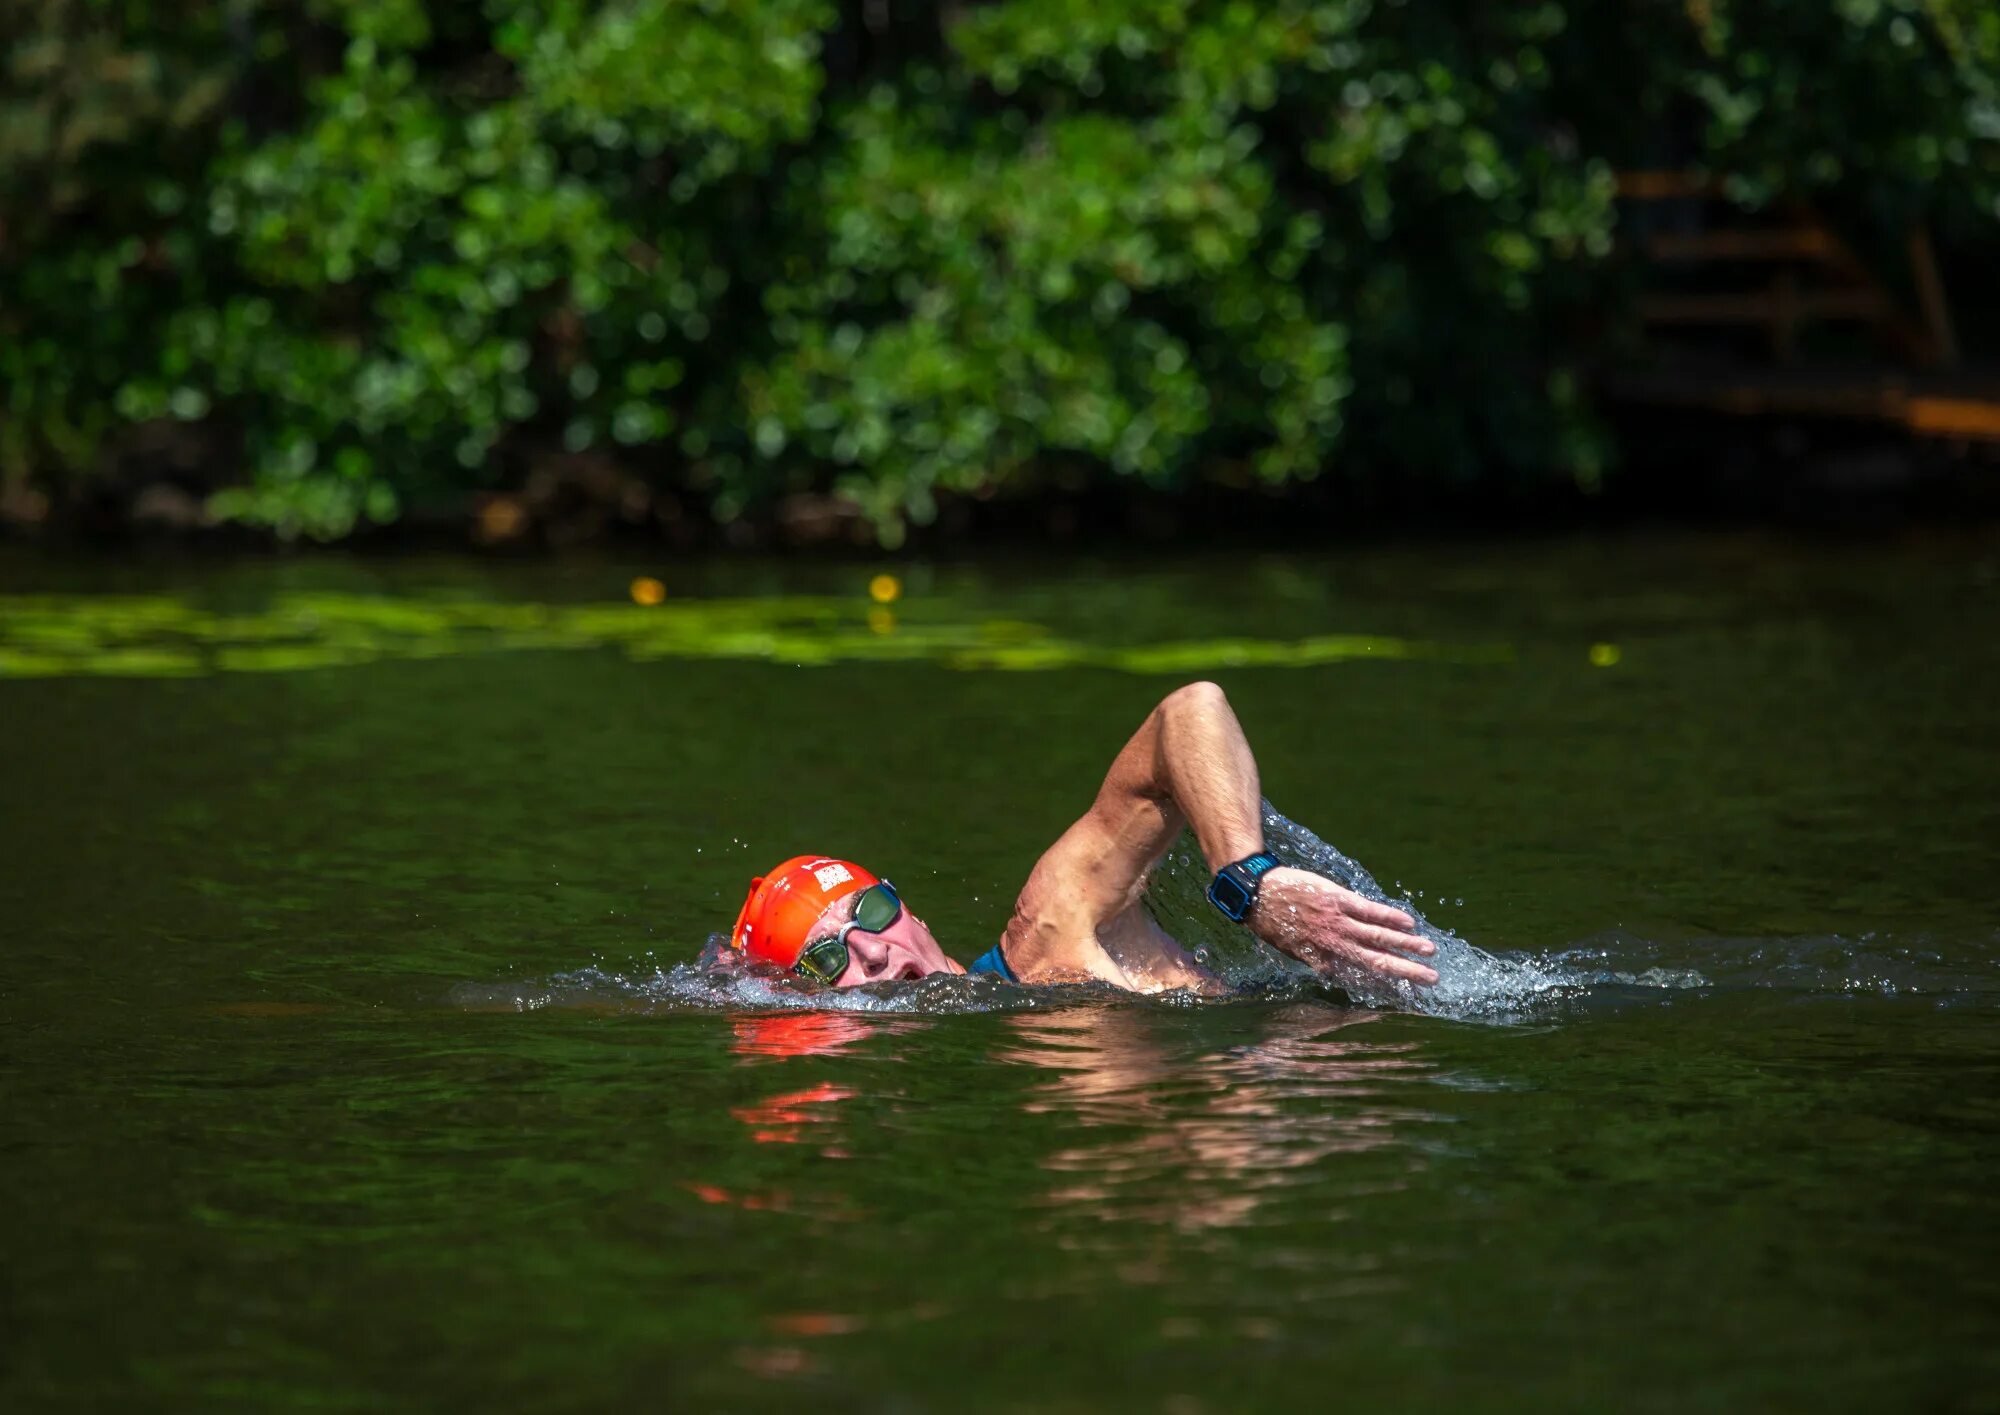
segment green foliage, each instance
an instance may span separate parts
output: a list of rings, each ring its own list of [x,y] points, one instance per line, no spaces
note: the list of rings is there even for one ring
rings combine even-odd
[[[403,0],[12,0],[21,20],[0,114],[0,477],[75,484],[151,428],[197,429],[245,472],[211,503],[217,513],[317,538],[519,480],[537,458],[605,453],[728,520],[791,488],[835,488],[864,507],[888,540],[934,513],[939,492],[982,495],[1083,476],[1279,483],[1322,475],[1439,483],[1600,477],[1608,456],[1580,388],[1575,313],[1604,298],[1613,165],[1692,161],[1728,173],[1745,201],[1828,193],[1884,223],[1922,218],[1977,241],[2000,211],[2000,14],[1980,0],[1725,0],[1413,5],[1383,0],[1018,0],[958,9],[798,0],[485,0],[480,8]],[[1662,133],[1684,133],[1692,151],[1662,153]]]
[[[1714,0],[1689,7],[1692,22],[1674,35],[1680,41],[1663,67],[1674,90],[1691,100],[1702,120],[1701,142],[1709,164],[1730,175],[1741,198],[1762,203],[1782,196],[1844,192],[1897,223],[1928,215],[1953,227],[2000,218],[2000,10],[1984,0],[1834,0],[1822,7],[1765,0]]]

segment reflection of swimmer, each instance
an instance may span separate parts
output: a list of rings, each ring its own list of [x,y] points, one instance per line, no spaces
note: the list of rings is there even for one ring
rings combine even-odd
[[[870,1035],[870,1028],[860,1019],[842,1012],[802,1011],[771,1015],[743,1015],[733,1019],[734,1042],[732,1050],[747,1058],[791,1058],[834,1055]]]
[[[1370,1038],[1366,1026],[1380,1015],[1308,1004],[1260,1015],[1260,1037],[1175,1065],[1159,1042],[1159,1014],[1129,1007],[1087,1006],[1013,1014],[1006,1027],[1019,1040],[1001,1048],[1000,1058],[1046,1069],[1051,1077],[1023,1103],[1028,1113],[1067,1112],[1084,1130],[1039,1160],[1052,1183],[1046,1198],[1055,1205],[1147,1219],[1189,1231],[1241,1223],[1298,1174],[1329,1156],[1381,1150],[1429,1115],[1393,1090],[1397,1082],[1427,1078],[1433,1070],[1411,1041]]]
[[[1219,991],[1223,982],[1172,939],[1141,905],[1148,877],[1184,827],[1191,827],[1215,877],[1208,896],[1224,914],[1280,950],[1330,975],[1347,971],[1433,984],[1437,973],[1414,959],[1435,952],[1408,915],[1303,869],[1283,866],[1264,849],[1257,764],[1220,687],[1196,682],[1167,695],[1118,754],[1091,808],[1044,853],[1022,889],[1000,942],[969,969],[1027,983],[1101,980],[1146,993],[1175,987]],[[926,926],[907,909],[893,885],[850,861],[801,855],[754,881],[729,941],[748,956],[841,987],[967,970],[946,957]]]

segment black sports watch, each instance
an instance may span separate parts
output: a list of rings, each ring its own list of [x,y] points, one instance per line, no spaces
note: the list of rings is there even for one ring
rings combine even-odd
[[[1207,897],[1225,917],[1240,924],[1246,919],[1254,906],[1261,877],[1283,863],[1269,852],[1260,852],[1218,870],[1207,891]]]

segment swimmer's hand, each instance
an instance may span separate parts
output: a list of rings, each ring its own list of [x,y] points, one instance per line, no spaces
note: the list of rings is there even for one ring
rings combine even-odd
[[[1266,873],[1259,882],[1257,901],[1248,923],[1259,938],[1322,973],[1337,973],[1342,966],[1358,967],[1376,975],[1429,985],[1438,981],[1437,972],[1412,958],[1433,956],[1436,945],[1415,933],[1415,921],[1403,911],[1367,898],[1310,871],[1281,866]]]

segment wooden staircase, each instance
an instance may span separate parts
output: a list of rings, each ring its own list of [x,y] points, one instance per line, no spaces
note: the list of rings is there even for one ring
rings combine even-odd
[[[1650,367],[1614,373],[1606,382],[1613,398],[1633,403],[1686,407],[1737,415],[1864,419],[1896,425],[1920,437],[2000,443],[2000,377],[1965,370],[1935,253],[1925,229],[1913,226],[1904,241],[1914,313],[1809,206],[1790,203],[1753,226],[1750,216],[1728,203],[1715,180],[1692,172],[1654,171],[1621,173],[1617,194],[1633,208],[1631,249],[1655,283],[1677,286],[1642,295],[1637,308],[1652,354]],[[1858,331],[1868,348],[1862,359],[1810,362],[1801,359],[1801,333],[1820,325]]]

